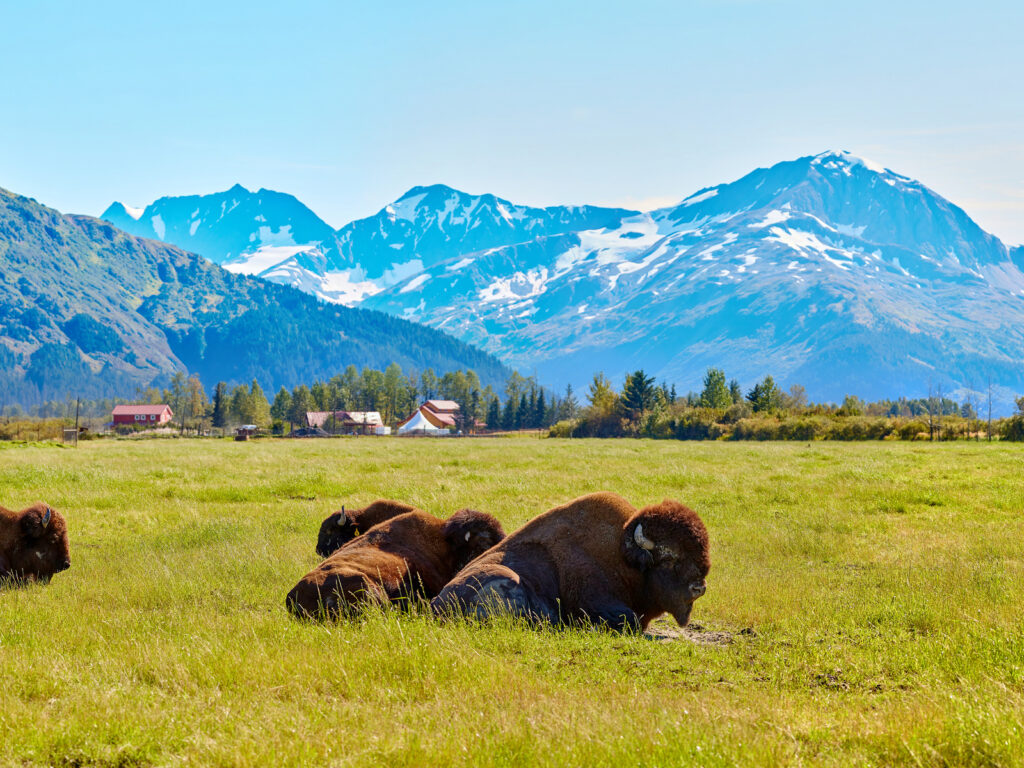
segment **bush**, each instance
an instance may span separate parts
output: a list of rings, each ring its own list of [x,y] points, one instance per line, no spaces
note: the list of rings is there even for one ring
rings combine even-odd
[[[805,418],[792,418],[784,420],[779,426],[779,438],[784,440],[807,441],[815,440],[828,434],[830,423],[827,418]]]
[[[754,440],[763,441],[780,439],[780,423],[774,419],[746,418],[738,421],[734,427],[731,438],[735,440]]]
[[[1024,442],[1024,415],[1019,414],[1004,420],[1002,423],[1000,432],[1002,439],[1015,442]]]
[[[722,418],[722,422],[726,424],[733,424],[743,419],[752,417],[753,411],[749,403],[744,401],[733,404],[726,409]]]
[[[918,420],[912,420],[900,424],[895,428],[900,439],[905,440],[912,440],[927,439],[929,430],[928,426],[925,422]]]
[[[558,438],[565,438],[572,437],[578,422],[571,420],[562,420],[549,427],[549,437]]]
[[[887,419],[866,417],[848,417],[838,422],[834,423],[828,435],[829,439],[842,440],[880,440],[894,432],[895,425]]]
[[[716,422],[714,412],[710,409],[695,409],[683,413],[680,417],[673,420],[672,431],[676,439],[685,440],[712,440],[717,439],[723,435],[726,430]]]

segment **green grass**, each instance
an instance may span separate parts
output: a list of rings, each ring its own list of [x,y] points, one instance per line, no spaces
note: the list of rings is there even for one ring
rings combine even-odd
[[[41,498],[61,510],[70,521],[73,567],[47,586],[0,591],[0,765],[116,766],[157,765],[805,765],[1024,766],[1024,448],[1003,444],[811,443],[696,443],[633,441],[343,439],[324,441],[96,441],[71,449],[36,446],[0,451],[0,503],[17,509]],[[638,506],[674,496],[699,510],[711,533],[713,563],[707,595],[696,604],[693,620],[708,630],[732,633],[732,643],[718,646],[580,631],[536,631],[508,622],[482,626],[381,612],[347,623],[320,625],[291,620],[282,606],[285,592],[315,563],[315,533],[323,515],[343,504],[361,504],[381,496],[404,499],[442,516],[469,505],[497,514],[509,531],[554,505],[599,488],[619,492]]]

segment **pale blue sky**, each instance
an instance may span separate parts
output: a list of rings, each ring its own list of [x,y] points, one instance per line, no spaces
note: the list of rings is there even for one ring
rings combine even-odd
[[[763,2],[759,0],[698,0],[691,2],[221,2],[127,3],[0,0],[0,43],[4,65],[0,120],[0,185],[65,211],[98,214],[114,199],[138,206],[161,196],[221,191],[235,183],[292,192],[334,226],[374,212],[412,186],[437,182],[530,204],[599,203],[650,207],[681,199],[701,187],[735,179],[756,167],[833,148],[861,154],[922,181],[965,208],[981,225],[1012,244],[1024,242],[1024,4],[1017,2]]]

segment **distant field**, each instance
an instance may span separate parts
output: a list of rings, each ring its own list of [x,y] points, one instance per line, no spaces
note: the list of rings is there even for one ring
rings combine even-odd
[[[0,505],[18,508],[42,498],[66,514],[72,537],[72,569],[47,586],[0,592],[0,765],[120,766],[165,765],[651,765],[1024,765],[1024,447],[1004,444],[812,443],[697,443],[637,441],[339,439],[311,441],[98,441],[70,449],[50,447],[0,448]],[[468,504],[496,514],[510,530],[557,503],[600,488],[617,491],[639,506],[671,495],[699,510],[711,532],[713,561],[708,593],[694,608],[698,639],[733,638],[723,645],[579,631],[536,631],[513,625],[437,624],[427,618],[378,613],[352,623],[320,625],[294,622],[283,609],[284,593],[314,564],[315,529],[329,510],[387,495],[444,515]]]

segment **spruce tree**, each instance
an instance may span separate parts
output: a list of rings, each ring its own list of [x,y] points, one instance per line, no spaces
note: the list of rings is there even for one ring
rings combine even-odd
[[[228,421],[228,390],[226,382],[220,380],[215,387],[213,402],[212,425],[217,428],[226,428]]]

